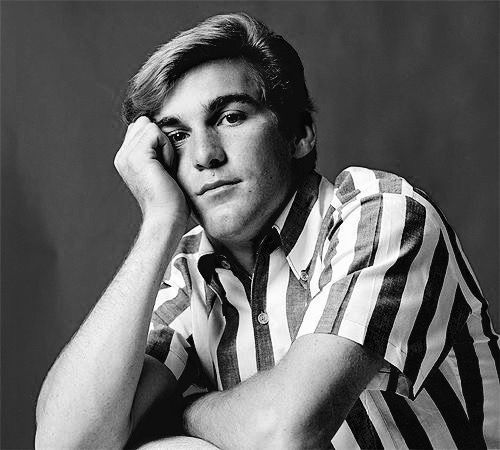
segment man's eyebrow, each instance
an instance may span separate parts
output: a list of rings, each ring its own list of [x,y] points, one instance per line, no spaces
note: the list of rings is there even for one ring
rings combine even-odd
[[[153,121],[159,128],[168,127],[174,127],[179,125],[182,123],[180,119],[178,117],[174,116],[166,116],[157,121]]]
[[[234,103],[238,103],[249,104],[253,106],[258,107],[262,105],[259,101],[248,94],[244,93],[233,93],[217,97],[210,101],[206,108],[208,113],[213,113],[217,112],[224,107],[229,104]]]
[[[219,111],[228,104],[237,103],[249,104],[256,107],[260,107],[261,103],[250,95],[245,93],[233,93],[225,95],[219,96],[211,100],[205,108],[204,108],[208,114],[213,114]],[[168,127],[175,127],[182,124],[182,120],[176,116],[166,116],[154,122],[159,128]]]

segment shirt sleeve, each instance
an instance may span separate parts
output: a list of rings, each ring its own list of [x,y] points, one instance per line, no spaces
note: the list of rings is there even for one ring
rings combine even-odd
[[[376,192],[365,196],[360,195],[342,206],[336,213],[319,259],[321,269],[315,281],[316,285],[299,334],[310,332],[330,333],[355,341],[385,358],[386,365],[367,388],[395,392],[413,399],[418,394],[431,370],[444,359],[471,311],[463,293],[459,272],[450,242],[447,227],[439,213],[423,196]]]

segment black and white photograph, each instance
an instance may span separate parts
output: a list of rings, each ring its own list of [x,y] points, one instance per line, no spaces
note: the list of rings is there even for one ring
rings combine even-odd
[[[1,302],[1,449],[414,449],[500,449],[499,135],[500,1],[278,1],[0,0]]]

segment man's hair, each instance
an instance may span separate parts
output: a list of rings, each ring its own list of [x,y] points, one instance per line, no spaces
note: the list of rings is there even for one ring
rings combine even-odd
[[[303,124],[312,124],[312,114],[314,108],[306,86],[303,65],[295,49],[281,36],[274,33],[260,22],[245,13],[215,15],[194,27],[179,34],[171,40],[157,49],[144,64],[137,74],[131,79],[126,97],[123,103],[122,114],[126,123],[130,123],[142,115],[152,117],[159,111],[166,97],[178,79],[189,70],[206,62],[221,59],[240,59],[247,63],[258,89],[261,103],[270,109],[276,117],[283,136],[288,140],[296,137]],[[295,174],[300,179],[315,167],[316,159],[316,147],[308,155],[296,161]]]

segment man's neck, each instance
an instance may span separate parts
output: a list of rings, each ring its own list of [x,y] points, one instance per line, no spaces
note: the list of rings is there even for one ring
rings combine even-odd
[[[239,265],[247,274],[251,276],[253,271],[258,243],[251,241],[232,243],[211,242],[217,252],[226,255],[231,260]]]

